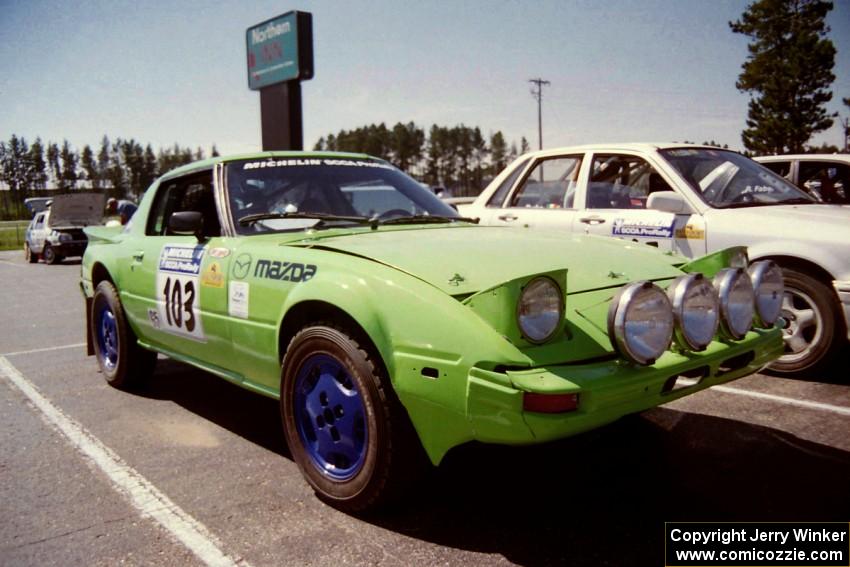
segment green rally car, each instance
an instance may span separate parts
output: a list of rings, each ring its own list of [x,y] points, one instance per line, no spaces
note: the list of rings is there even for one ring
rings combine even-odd
[[[158,353],[196,366],[249,389],[279,400],[287,444],[306,479],[320,496],[345,511],[364,511],[400,494],[429,463],[438,464],[449,449],[472,440],[506,444],[538,443],[573,435],[705,388],[753,373],[783,353],[780,331],[773,327],[781,309],[782,273],[769,261],[747,266],[745,248],[730,249],[690,262],[643,245],[604,238],[476,226],[387,162],[361,154],[275,152],[199,161],[168,173],[151,185],[128,226],[87,228],[89,243],[83,260],[81,285],[87,304],[88,345],[110,385],[128,388],[153,371]]]

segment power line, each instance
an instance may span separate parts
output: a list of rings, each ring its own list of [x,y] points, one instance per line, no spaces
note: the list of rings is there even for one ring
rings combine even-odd
[[[544,85],[550,85],[550,81],[540,78],[530,79],[528,81],[537,87],[532,87],[531,93],[533,97],[535,97],[538,103],[538,122],[539,144],[539,149],[542,149],[542,89]]]

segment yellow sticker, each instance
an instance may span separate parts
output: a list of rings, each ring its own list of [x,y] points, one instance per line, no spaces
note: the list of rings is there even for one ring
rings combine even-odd
[[[692,225],[687,225],[683,228],[677,229],[675,233],[676,238],[690,239],[699,240],[703,240],[705,237],[704,230],[697,228]]]
[[[224,275],[220,263],[216,261],[213,261],[205,268],[201,275],[201,284],[204,286],[219,288],[224,288]]]

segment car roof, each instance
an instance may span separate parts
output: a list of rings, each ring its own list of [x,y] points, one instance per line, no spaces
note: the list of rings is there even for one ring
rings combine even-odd
[[[334,152],[322,151],[267,151],[261,152],[247,153],[216,157],[189,163],[169,171],[162,176],[163,179],[169,178],[200,170],[213,168],[216,164],[249,159],[289,158],[293,159],[306,158],[364,159],[372,159],[380,161],[385,161],[380,158],[361,153]]]
[[[567,146],[527,152],[524,156],[546,157],[565,153],[578,152],[598,151],[602,152],[619,151],[653,152],[653,151],[676,148],[709,149],[716,150],[735,151],[725,148],[721,148],[714,146],[699,144],[668,142],[659,142],[655,143],[645,142],[619,142],[615,143],[588,144],[584,145]]]
[[[846,161],[850,161],[850,154],[843,153],[845,154],[837,153],[839,154],[792,154],[782,155],[760,156],[752,158],[757,161],[763,161],[767,162],[776,161],[788,160],[790,159],[804,161],[825,160]]]

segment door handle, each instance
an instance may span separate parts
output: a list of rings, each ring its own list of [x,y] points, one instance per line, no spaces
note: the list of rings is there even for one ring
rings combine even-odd
[[[589,217],[579,218],[580,222],[590,225],[596,225],[605,223],[605,219],[597,216]]]
[[[144,251],[138,251],[132,256],[135,261],[140,262],[143,260],[144,256]]]
[[[497,217],[499,220],[506,221],[513,221],[517,219],[518,217],[512,214],[508,213],[509,214],[500,215]]]

